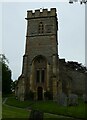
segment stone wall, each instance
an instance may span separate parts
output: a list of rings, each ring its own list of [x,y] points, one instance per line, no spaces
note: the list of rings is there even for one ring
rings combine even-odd
[[[59,65],[59,70],[60,76],[59,74],[60,78],[61,82],[62,80],[62,86],[63,92],[69,93],[67,92],[70,92],[67,90],[71,90],[70,91],[71,92],[81,95],[84,94],[85,90],[85,81],[87,78],[86,74],[84,74],[86,73],[78,70],[75,70],[73,69],[69,66],[67,66],[67,62],[66,64],[65,59],[60,59],[59,62],[60,60]]]
[[[85,92],[85,74],[77,71],[70,70],[70,72],[68,69],[68,73],[72,78],[72,82],[71,80],[72,85],[71,90],[73,93],[82,94]]]
[[[25,94],[27,94],[26,96],[28,95],[30,90],[33,92],[35,92],[36,100],[38,97],[37,98],[39,91],[38,93],[38,88],[42,87],[42,91],[43,93],[47,91],[48,90],[53,94],[53,98],[54,100],[57,94],[57,87],[58,73],[57,75],[58,67],[58,51],[57,44],[58,46],[57,33],[58,28],[57,17],[56,10],[57,9],[53,8],[49,10],[51,11],[46,10],[48,9],[43,9],[42,11],[38,10],[35,10],[35,12],[31,11],[27,11],[27,19],[26,17],[27,22],[27,26],[26,41],[25,55],[23,57],[23,64],[22,75],[24,75],[25,87]],[[44,64],[39,67],[40,63],[39,61],[36,66],[35,61],[37,61],[37,57],[40,61],[41,56],[43,58],[46,64],[44,67]],[[42,75],[41,70],[44,70],[45,72],[45,82],[43,83],[41,83],[41,78]],[[19,89],[19,93],[21,93],[22,89],[21,90],[22,84],[22,78],[19,83],[20,88]],[[40,82],[36,82],[37,76],[39,76],[40,78]],[[37,75],[37,71],[39,71],[39,74]]]

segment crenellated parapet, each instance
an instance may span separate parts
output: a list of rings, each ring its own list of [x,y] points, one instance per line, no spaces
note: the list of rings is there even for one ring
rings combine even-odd
[[[43,17],[47,17],[56,16],[56,8],[51,8],[50,11],[47,9],[42,9],[42,11],[39,9],[35,10],[35,12],[34,12],[31,10],[27,11],[27,18],[24,19],[29,19]]]

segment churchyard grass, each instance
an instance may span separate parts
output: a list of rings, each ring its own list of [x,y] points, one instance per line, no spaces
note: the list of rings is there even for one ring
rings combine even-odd
[[[87,104],[84,104],[82,100],[79,101],[79,105],[77,106],[68,106],[64,107],[66,106],[61,106],[56,103],[57,102],[49,101],[25,101],[21,102],[17,100],[13,97],[9,97],[7,101],[6,100],[6,104],[13,106],[24,108],[30,108],[40,110],[44,112],[45,113],[51,113],[55,115],[55,114],[60,115],[71,116],[77,118],[85,118],[85,109],[87,105]]]
[[[2,117],[3,119],[8,118],[15,118],[15,119],[20,118],[24,118],[24,120],[28,120],[30,115],[30,111],[23,109],[16,108],[5,105],[1,106],[3,107],[2,112]],[[49,114],[48,113],[44,113],[44,120],[46,120],[46,118],[58,118],[58,116]],[[18,119],[18,120],[19,120],[20,119]]]
[[[71,116],[77,118],[85,118],[85,104],[81,103],[77,106],[71,106],[63,107],[65,106],[60,106],[56,103],[50,101],[46,102],[44,102],[40,101],[42,102],[37,102],[34,104],[32,106],[33,109],[37,109],[47,112],[55,114],[58,114],[67,116]]]
[[[13,106],[21,108],[26,108],[30,106],[30,105],[34,103],[33,101],[20,101],[18,100],[14,97],[8,97],[7,102],[6,100],[6,104],[11,105],[9,106]]]
[[[30,112],[24,109],[13,108],[9,106],[3,105],[2,108],[2,118],[28,118],[30,113]]]

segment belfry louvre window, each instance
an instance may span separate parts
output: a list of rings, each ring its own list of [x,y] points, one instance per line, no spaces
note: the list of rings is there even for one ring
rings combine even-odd
[[[42,22],[40,22],[39,25],[39,33],[43,33],[44,31],[44,27]]]

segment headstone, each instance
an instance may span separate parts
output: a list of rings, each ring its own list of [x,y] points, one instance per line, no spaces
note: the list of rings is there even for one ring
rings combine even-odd
[[[38,110],[32,110],[30,114],[29,120],[43,120],[43,112],[42,112]]]
[[[78,105],[78,95],[74,94],[69,94],[68,99],[68,105],[70,106],[74,106]]]
[[[58,95],[58,101],[57,99],[58,104],[63,106],[67,106],[67,97],[65,93],[62,93]]]

